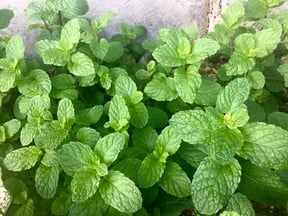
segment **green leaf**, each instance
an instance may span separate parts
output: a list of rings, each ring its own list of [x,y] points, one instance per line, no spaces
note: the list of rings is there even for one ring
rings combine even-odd
[[[100,181],[100,177],[97,172],[93,169],[88,167],[82,167],[77,171],[73,177],[71,184],[72,197],[72,201],[75,202],[81,202],[85,201],[91,197],[95,194],[98,188]]]
[[[44,52],[42,56],[44,64],[60,66],[65,66],[69,61],[70,56],[65,50],[58,48],[51,48],[53,49],[48,49]],[[36,45],[37,47],[37,44]]]
[[[13,137],[19,130],[21,127],[21,122],[17,119],[13,119],[9,121],[4,123],[3,125],[5,129],[6,139],[8,138],[8,139]]]
[[[51,85],[51,81],[47,73],[44,71],[40,69],[35,69],[30,72],[28,76],[27,76],[22,80],[18,83],[18,89],[20,93],[26,96],[31,97],[38,95],[48,95],[50,92],[52,88]]]
[[[210,158],[208,158],[201,162],[194,175],[192,182],[192,199],[195,206],[198,211],[202,214],[206,214],[208,215],[216,213],[226,204],[230,197],[235,191],[237,188],[241,178],[241,168],[239,164],[236,159],[232,159],[231,162],[225,165],[221,165],[216,162]]]
[[[151,187],[159,181],[162,176],[164,172],[165,167],[165,163],[161,162],[158,158],[157,159],[153,153],[151,153],[143,160],[138,172],[138,183],[139,187],[143,188],[147,188]]]
[[[154,40],[150,40],[148,39],[144,41],[143,40],[142,47],[146,50],[147,50],[152,53],[157,47],[158,43],[158,42]]]
[[[53,198],[55,196],[58,184],[59,177],[59,173],[60,173],[59,169],[57,166],[53,166],[49,167],[42,165],[41,165],[37,168],[35,176],[35,186],[38,193],[42,198],[47,199]]]
[[[119,171],[124,174],[124,175],[130,179],[135,182],[137,182],[138,171],[142,161],[138,159],[134,158],[126,158],[128,159],[124,159],[119,162],[114,166],[113,165],[113,170],[115,170]]]
[[[17,61],[14,60],[9,58],[1,58],[0,61],[0,69],[3,69],[5,71],[12,71],[10,72],[14,71],[17,65]]]
[[[32,120],[34,116],[34,123],[36,123],[39,127],[40,123],[41,122],[35,121],[35,118],[38,118],[48,120],[50,121],[53,120],[51,113],[47,110],[50,109],[50,100],[49,95],[37,95],[33,97],[32,98],[30,97],[20,96],[19,99],[19,105],[18,103],[19,108],[19,112],[20,112],[23,114],[28,114],[31,116],[31,120]],[[30,122],[33,123],[33,121]]]
[[[269,11],[268,10],[263,2],[264,1],[258,0],[249,0],[246,2],[244,2],[245,14],[245,18],[249,20],[258,20],[267,16]]]
[[[0,126],[0,144],[5,142],[6,138],[5,132],[5,128],[2,126]]]
[[[285,87],[288,87],[288,64],[283,64],[281,65],[277,68],[277,71],[283,76],[285,84]]]
[[[25,184],[20,178],[15,178],[11,177],[4,180],[4,186],[10,193],[10,194],[13,198],[13,203],[17,205],[22,205],[26,203],[27,202],[28,194],[28,188]]]
[[[10,71],[4,71],[6,70],[2,71],[1,70],[0,77],[0,91],[2,92],[6,92],[10,90],[10,89],[14,87],[15,77],[16,79],[15,73],[14,73]]]
[[[226,128],[219,128],[211,133],[210,138],[211,139],[209,143],[209,154],[217,163],[224,164],[228,162],[229,163],[234,156],[236,152],[236,151],[240,149],[243,143],[243,138],[239,130],[233,130]]]
[[[134,129],[132,135],[133,145],[136,147],[138,147],[148,152],[153,152],[156,140],[158,135],[156,130],[148,126],[147,127],[139,129],[137,128]]]
[[[88,12],[89,8],[87,0],[76,0],[76,4],[71,9],[62,11],[63,16],[69,19],[79,16],[85,15]]]
[[[88,216],[103,215],[106,213],[108,206],[101,197],[100,194],[97,193],[96,195],[89,199],[83,202],[72,203],[69,213],[69,216],[80,216],[78,215]]]
[[[163,150],[167,152],[171,155],[175,154],[180,147],[181,141],[177,134],[173,133],[173,131],[171,128],[171,126],[166,126],[161,132],[156,141],[156,146],[163,148]]]
[[[11,37],[7,44],[6,49],[6,56],[7,58],[19,60],[24,58],[24,52],[25,48],[23,42],[22,37],[18,35]]]
[[[260,203],[263,203],[270,206],[282,206],[287,203],[288,195],[288,187],[274,171],[270,169],[267,169],[252,165],[248,162],[243,162],[245,163],[241,163],[242,171],[242,178],[238,188],[240,192],[247,196],[250,200],[254,200]]]
[[[34,209],[34,203],[32,199],[28,199],[25,204],[22,205],[17,211],[14,215],[15,216],[29,216],[33,215]]]
[[[191,110],[187,111],[181,111],[173,115],[169,122],[171,126],[173,132],[179,136],[182,140],[191,144],[197,144],[205,142],[209,135],[209,131],[211,130],[212,131],[214,126],[212,124],[204,111],[196,110]]]
[[[29,3],[26,9],[25,14],[28,20],[46,20],[44,21],[52,20],[55,15],[57,12],[56,8],[54,6],[51,2],[44,2],[38,1],[36,2],[29,2]]]
[[[245,12],[244,8],[243,3],[237,2],[230,4],[227,8],[221,15],[221,17],[224,22],[225,26],[229,28],[234,29],[238,28],[244,19]]]
[[[167,162],[166,165],[164,173],[159,182],[159,184],[162,189],[168,193],[177,197],[186,197],[191,195],[191,182],[187,175],[177,163],[173,162]]]
[[[197,92],[196,95],[194,102],[197,104],[203,105],[206,106],[214,106],[216,103],[216,99],[218,94],[222,88],[217,82],[211,81],[206,79],[202,79],[200,87]]]
[[[225,87],[218,95],[216,103],[216,108],[223,113],[226,113],[230,111],[233,111],[243,104],[248,98],[250,91],[249,83],[247,79],[245,78],[237,78],[232,81],[228,83]]]
[[[84,166],[84,160],[85,156],[91,153],[92,153],[92,149],[87,145],[83,144],[79,142],[70,142],[68,143],[63,145],[59,152],[60,156],[60,162],[61,166],[66,173],[71,176],[73,176],[77,171],[79,169]]]
[[[96,84],[97,82],[98,84],[99,79],[98,81],[98,77],[96,77],[96,73],[91,75],[79,77],[79,86],[84,87],[90,87]]]
[[[91,25],[92,25],[94,31],[97,33],[99,32],[108,25],[108,21],[116,16],[116,14],[112,12],[107,12],[99,16],[97,20],[93,20]]]
[[[272,93],[278,93],[282,91],[285,87],[285,76],[283,81],[283,78],[279,72],[275,70],[265,70],[263,73],[266,78],[267,76],[267,79],[265,79],[265,85],[266,89],[270,91]],[[269,77],[273,77],[273,79],[269,79]],[[278,81],[281,80],[280,82]]]
[[[185,64],[185,59],[180,57],[176,49],[177,48],[172,47],[169,45],[165,44],[158,47],[154,50],[152,54],[155,59],[164,66],[171,67],[175,67],[180,66]]]
[[[185,214],[187,210],[191,208],[191,206],[193,206],[191,199],[181,198],[179,198],[170,196],[167,198],[163,200],[165,201],[161,203],[161,212],[159,208],[159,214],[157,211],[154,212],[157,212],[155,215],[172,216],[178,215]]]
[[[95,145],[100,138],[100,133],[95,130],[95,129],[88,127],[83,127],[78,130],[76,134],[76,137],[81,143],[89,145],[92,148],[94,148]]]
[[[20,139],[22,146],[26,146],[28,145],[32,142],[36,135],[38,129],[32,124],[26,123],[24,127],[22,129],[20,135]]]
[[[133,181],[126,177],[121,173],[117,171],[110,171],[108,175],[101,181],[99,188],[100,193],[105,202],[114,208],[121,212],[131,213],[135,212],[141,208],[142,204],[142,199],[141,194],[139,190],[136,186]]]
[[[0,29],[4,29],[4,28],[8,27],[9,24],[14,15],[13,11],[8,9],[1,9],[0,12]]]
[[[279,30],[275,28],[276,29],[271,28],[267,28],[255,33],[256,47],[259,49],[267,51],[263,54],[265,55],[257,55],[257,57],[263,57],[267,55],[272,52],[276,48],[279,43],[281,39],[280,38],[282,33],[282,29]],[[277,22],[276,19],[275,21]],[[278,24],[279,26],[279,23]],[[281,29],[281,26],[280,27]]]
[[[229,60],[226,70],[227,75],[230,76],[235,76],[244,74],[250,70],[254,67],[255,63],[254,59],[240,54],[236,52],[234,52]]]
[[[67,98],[71,100],[77,100],[77,99],[79,95],[78,96],[78,91],[76,89],[72,88],[65,89],[61,90],[54,88],[53,88],[50,94],[50,97],[53,98],[60,99]]]
[[[216,41],[211,39],[205,38],[201,38],[194,41],[191,55],[188,57],[187,62],[187,63],[192,64],[201,62],[203,60],[208,57],[213,55],[219,50],[220,46]]]
[[[53,6],[54,4],[57,9],[62,11],[63,9],[63,11],[71,9],[76,5],[76,1],[78,0],[52,0]]]
[[[63,26],[62,32],[61,30],[61,35],[59,43],[61,47],[62,48],[67,51],[74,49],[74,47],[78,44],[80,37],[80,27],[79,20],[77,19],[73,19],[69,21]],[[72,0],[67,0],[70,1]],[[77,0],[73,0],[75,1]]]
[[[274,13],[273,12],[272,18],[275,19],[282,25],[284,33],[287,33],[288,31],[288,23],[287,16],[287,12],[285,9],[284,11],[280,10],[281,11],[278,11]]]
[[[149,106],[145,108],[147,108],[149,117],[148,121],[148,125],[152,127],[153,128],[161,128],[167,125],[169,119],[167,113],[161,109],[157,107],[149,107]]]
[[[111,43],[110,41],[110,45],[108,51],[103,60],[106,62],[110,63],[113,62],[117,61],[117,60],[123,55],[124,49],[121,43],[116,41],[112,41]]]
[[[225,209],[225,211],[230,211],[235,212],[239,215],[244,216],[255,216],[255,213],[252,205],[250,201],[248,200],[246,196],[245,196],[240,193],[237,193],[233,194],[229,201],[227,206]]]
[[[175,81],[174,79],[165,76],[167,75],[161,73],[160,74],[154,75],[153,79],[146,85],[144,91],[147,96],[157,101],[171,101],[177,98],[178,96],[178,94],[176,90]]]
[[[35,138],[34,141],[36,145],[37,146],[43,148],[52,149],[56,149],[62,142],[66,137],[68,134],[68,130],[64,128],[61,122],[55,120],[48,123],[47,121],[43,126],[42,126],[39,128],[38,133]]]
[[[132,27],[125,23],[121,23],[121,29],[123,33],[128,39],[132,39],[133,40],[143,36],[146,34],[146,30],[145,27],[141,26],[137,26],[133,27],[135,26]]]
[[[107,54],[109,50],[110,45],[108,41],[104,38],[101,38],[99,41],[99,43],[96,39],[92,40],[90,44],[89,45],[91,50],[96,58],[98,58],[102,60],[104,60],[104,59]]]
[[[198,71],[198,66],[192,65],[187,68],[187,71],[183,68],[179,68],[174,70],[174,78],[176,86],[176,89],[180,97],[184,102],[188,103],[193,104],[194,100],[196,96],[196,93],[199,88],[201,84],[201,76]]]
[[[253,72],[249,73],[247,78],[250,84],[253,89],[262,89],[264,87],[265,83],[265,77],[262,72],[258,71],[251,71]]]
[[[112,82],[112,78],[108,67],[101,65],[98,69],[97,67],[96,73],[100,78],[100,82],[103,88],[107,89],[106,90],[110,89]]]
[[[46,51],[50,50],[51,49],[53,50],[58,49],[60,48],[59,43],[60,42],[56,41],[44,39],[44,40],[37,41],[35,44],[35,49],[37,53],[38,54],[44,59]],[[62,52],[64,51],[60,49]]]
[[[129,112],[128,108],[123,97],[118,95],[115,95],[112,99],[109,108],[109,123],[108,121],[105,125],[105,127],[109,127],[109,126],[113,128],[117,131],[119,131],[127,129],[129,126],[130,115]]]
[[[58,152],[57,152],[53,150],[45,149],[45,153],[41,160],[41,164],[45,165],[46,167],[50,167],[54,166],[55,167],[59,165],[60,161],[59,155]]]
[[[103,113],[103,106],[101,105],[95,105],[95,106],[76,112],[75,123],[80,125],[89,126],[98,122],[101,117]]]
[[[18,171],[27,170],[33,167],[37,162],[39,158],[42,154],[42,151],[36,147],[35,146],[31,146],[29,147],[25,147],[14,150],[6,155],[5,159],[3,161],[4,164],[7,169],[13,171]]]
[[[244,139],[244,143],[239,153],[243,158],[248,159],[254,164],[261,167],[279,169],[288,167],[288,145],[287,147],[288,132],[282,128],[267,124],[258,122],[256,123],[251,123],[246,125],[241,129]]]
[[[137,87],[133,80],[128,76],[124,76],[122,75],[117,78],[115,82],[115,94],[117,95],[121,95],[129,105],[130,104],[132,103],[133,96],[134,98],[137,91]],[[139,103],[138,102],[140,101],[136,101],[137,102],[133,104]],[[140,102],[142,99],[141,97],[141,99]]]
[[[146,106],[145,107],[144,103],[137,103],[139,104],[134,104],[129,106],[129,112],[131,117],[130,121],[133,126],[137,128],[142,128],[146,126],[148,122],[148,112]]]
[[[223,24],[216,24],[214,27],[214,32],[208,33],[206,35],[207,38],[211,38],[212,40],[216,40],[222,47],[221,46],[221,51],[225,51],[223,52],[227,54],[229,53],[230,56],[229,47],[230,38],[234,35],[235,31],[232,29]]]
[[[185,58],[190,54],[191,50],[191,42],[185,37],[181,37],[178,39],[177,52],[178,53],[180,58]]]
[[[53,201],[51,205],[51,208],[52,214],[57,215],[63,215],[67,214],[70,209],[71,205],[71,195],[66,192],[61,192]]]
[[[121,150],[123,150],[124,147],[126,143],[126,139],[125,135],[117,132],[113,132],[115,133],[111,133],[100,139],[97,143],[95,147],[95,151],[102,161],[108,165],[109,165],[114,162],[117,158]]]
[[[254,34],[250,33],[244,33],[239,35],[235,38],[234,43],[235,51],[241,55],[239,56],[244,56],[251,57],[255,56],[256,43],[255,40]]]
[[[286,1],[284,0],[261,0],[261,1],[265,6],[270,8],[279,6],[280,5],[284,3]]]
[[[187,143],[183,143],[180,148],[178,152],[181,158],[183,159],[189,164],[193,167],[197,168],[204,159],[208,156],[206,151],[205,146],[201,145],[191,145]]]
[[[74,108],[72,103],[70,99],[64,98],[59,103],[57,113],[57,117],[60,122],[68,128],[70,128],[73,124],[75,116],[74,112]]]
[[[288,130],[288,114],[283,112],[272,112],[274,113],[270,113],[267,118],[267,123],[269,124],[273,124],[277,126],[279,126],[286,130]]]
[[[179,28],[175,28],[167,29],[163,28],[165,29],[160,29],[158,32],[158,39],[162,42],[164,42],[171,46],[176,47],[178,47],[179,43],[180,40],[184,38],[189,39],[189,38],[186,32],[183,30]]]
[[[244,126],[248,121],[249,119],[248,111],[246,105],[243,104],[237,108],[232,112],[229,112],[224,115],[224,124],[229,128],[233,129]]]
[[[64,74],[59,74],[52,77],[51,80],[51,81],[53,88],[64,90],[64,89],[73,88],[75,87],[75,80],[71,74],[66,74],[62,73]]]
[[[72,61],[68,63],[68,69],[71,74],[78,76],[87,76],[95,74],[94,64],[93,63],[91,59],[86,55],[80,52],[76,52],[76,53],[72,55],[71,60]]]

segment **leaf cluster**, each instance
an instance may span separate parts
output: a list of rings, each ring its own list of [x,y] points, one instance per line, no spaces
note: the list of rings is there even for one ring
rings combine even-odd
[[[41,29],[35,47],[38,57],[31,59],[25,58],[25,49],[21,36],[3,37],[0,41],[0,136],[1,173],[0,191],[4,201],[1,205],[1,212],[10,215],[67,215],[71,216],[118,215],[179,215],[188,208],[198,215],[255,215],[251,200],[271,206],[285,206],[288,199],[288,109],[287,105],[288,69],[288,11],[274,12],[273,8],[283,4],[284,0],[251,0],[230,4],[221,16],[223,23],[215,26],[215,30],[200,37],[195,27],[163,29],[159,30],[157,40],[143,40],[147,30],[142,26],[131,26],[121,23],[121,32],[108,39],[98,35],[115,15],[111,13],[103,14],[93,21],[83,17],[88,11],[87,0],[50,0],[30,3],[26,11],[27,18],[39,22],[28,27],[28,30]],[[0,10],[0,28],[7,27],[9,20],[9,12]]]

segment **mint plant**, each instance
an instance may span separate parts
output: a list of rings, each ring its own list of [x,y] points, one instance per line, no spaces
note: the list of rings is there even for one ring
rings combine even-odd
[[[35,44],[36,57],[26,58],[24,54],[25,49],[21,36],[2,37],[0,56],[0,135],[1,174],[0,191],[2,213],[6,215],[156,215],[180,215],[185,211],[195,215],[243,215],[252,216],[257,214],[257,203],[280,208],[287,205],[288,195],[287,175],[288,165],[288,118],[287,97],[288,15],[286,11],[274,12],[273,8],[283,4],[285,0],[251,0],[230,4],[221,16],[223,23],[215,26],[215,30],[200,37],[195,27],[163,29],[159,30],[157,40],[145,40],[146,29],[142,26],[132,26],[121,24],[121,33],[115,35],[109,40],[99,34],[116,14],[110,13],[100,15],[96,20],[88,20],[84,16],[88,11],[87,0],[49,0],[45,2],[31,2],[26,10],[27,18],[39,22],[28,27],[28,30],[40,29],[40,34]],[[2,27],[6,27],[7,23],[1,20]]]

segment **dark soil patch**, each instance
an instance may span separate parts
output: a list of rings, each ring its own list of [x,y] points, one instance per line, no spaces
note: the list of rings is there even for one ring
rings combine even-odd
[[[256,216],[288,216],[288,214],[287,210],[283,207],[274,207],[268,206],[254,202],[253,201],[253,205],[255,213]],[[193,209],[188,209],[184,211],[180,216],[195,216],[197,215]]]

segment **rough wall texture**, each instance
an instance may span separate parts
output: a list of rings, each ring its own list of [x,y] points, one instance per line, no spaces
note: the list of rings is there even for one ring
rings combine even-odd
[[[215,23],[218,22],[217,16],[225,9],[227,4],[237,0],[173,0],[169,1],[165,0],[88,0],[90,10],[86,17],[93,19],[106,12],[114,12],[118,15],[110,22],[109,27],[105,30],[105,34],[108,36],[119,32],[119,24],[123,22],[133,25],[144,25],[148,30],[148,38],[155,38],[158,29],[163,28],[176,27],[195,26],[199,28],[201,34],[208,30],[212,30]],[[35,34],[26,32],[29,23],[25,17],[25,13],[24,11],[28,4],[34,0],[0,0],[0,8],[7,8],[13,10],[15,15],[11,23],[7,29],[0,31],[0,35],[10,35],[19,34],[23,36],[25,45],[31,49],[27,49],[27,54],[33,53],[32,45],[36,37]],[[288,8],[288,3],[284,7]]]

